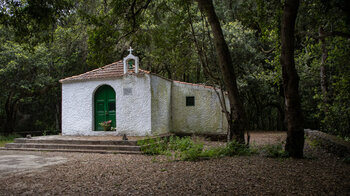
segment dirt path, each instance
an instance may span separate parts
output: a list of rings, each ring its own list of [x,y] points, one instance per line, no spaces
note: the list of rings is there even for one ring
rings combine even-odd
[[[258,156],[242,157],[232,157],[194,162],[169,162],[166,157],[155,157],[140,155],[114,155],[71,153],[27,152],[19,152],[22,154],[39,156],[47,158],[62,157],[66,159],[64,163],[48,166],[25,173],[15,173],[0,178],[0,195],[42,195],[46,194],[69,195],[192,195],[326,195],[348,195],[350,191],[350,165],[344,163],[336,157],[306,145],[305,151],[306,159],[275,159]],[[257,144],[280,142],[278,141],[286,135],[278,133],[268,133],[262,134],[258,133],[251,136],[253,141]]]

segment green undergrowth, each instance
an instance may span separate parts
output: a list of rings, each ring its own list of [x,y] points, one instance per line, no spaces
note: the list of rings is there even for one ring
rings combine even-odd
[[[0,147],[4,147],[6,145],[4,144],[11,143],[12,143],[16,137],[17,138],[20,137],[20,136],[16,134],[11,134],[13,135],[5,136],[0,135]]]
[[[257,151],[250,148],[243,144],[233,141],[229,143],[224,147],[217,147],[206,149],[204,149],[204,145],[202,142],[193,140],[191,137],[186,137],[170,136],[172,137],[160,139],[162,138],[148,139],[138,141],[138,145],[140,145],[142,150],[145,154],[154,155],[164,155],[168,156],[170,160],[196,161],[203,159],[223,157],[226,156],[247,156],[255,153]]]
[[[263,155],[268,157],[277,158],[285,158],[289,157],[288,153],[283,149],[283,144],[281,143],[279,144],[270,144],[263,146],[260,150]]]

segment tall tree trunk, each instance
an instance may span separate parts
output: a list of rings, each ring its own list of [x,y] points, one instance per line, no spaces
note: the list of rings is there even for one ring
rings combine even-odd
[[[60,124],[61,124],[60,115],[60,101],[57,101],[55,105],[56,106],[55,119],[55,126],[57,133],[61,133]]]
[[[215,11],[212,0],[196,0],[200,9],[205,13],[212,30],[216,51],[218,58],[219,65],[223,76],[223,81],[226,89],[228,93],[229,103],[230,101],[230,107],[232,112],[233,122],[231,122],[233,126],[229,126],[230,128],[228,136],[230,134],[229,140],[234,139],[241,143],[244,143],[244,133],[246,125],[246,119],[244,111],[243,105],[240,99],[233,65],[230,53],[222,31],[221,26]]]
[[[326,60],[328,56],[328,50],[327,50],[325,37],[323,37],[323,30],[321,26],[319,29],[319,33],[322,51],[321,63],[320,68],[320,81],[323,98],[323,103],[324,105],[323,110],[325,113],[328,112],[328,86],[327,73]]]
[[[299,0],[286,0],[284,8],[282,23],[281,34],[281,45],[282,47],[280,60],[282,67],[283,83],[285,99],[285,109],[287,120],[288,128],[287,135],[287,139],[285,149],[289,154],[292,157],[298,158],[303,157],[304,137],[303,120],[301,107],[299,95],[298,90],[299,81],[299,77],[295,68],[294,57],[294,32],[295,22],[299,5]]]
[[[14,132],[15,123],[16,119],[16,115],[17,109],[16,111],[18,99],[13,99],[13,94],[14,93],[10,92],[5,103],[5,109],[6,119],[4,129],[5,127],[4,134],[6,136]]]

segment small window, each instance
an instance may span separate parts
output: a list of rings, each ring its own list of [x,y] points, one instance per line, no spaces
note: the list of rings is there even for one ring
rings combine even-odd
[[[194,96],[187,96],[186,99],[186,106],[195,106],[195,100]]]

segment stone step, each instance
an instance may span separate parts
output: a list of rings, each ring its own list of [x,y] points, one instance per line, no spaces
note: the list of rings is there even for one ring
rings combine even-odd
[[[21,138],[16,138],[14,141],[14,143],[36,143],[55,144],[66,144],[85,145],[122,145],[135,146],[137,145],[137,141],[121,140],[74,140],[54,139],[39,139],[31,138],[33,139]]]
[[[0,150],[5,150],[24,151],[32,151],[51,152],[64,152],[83,153],[92,153],[109,154],[142,154],[142,152],[140,151],[120,151],[102,150],[89,150],[71,149],[50,149],[32,148],[0,148]]]
[[[62,144],[42,143],[9,143],[4,146],[8,149],[30,149],[35,148],[47,150],[48,149],[54,149],[59,150],[63,149],[68,150],[94,150],[115,151],[140,151],[140,146],[120,145],[87,145],[67,144]]]

